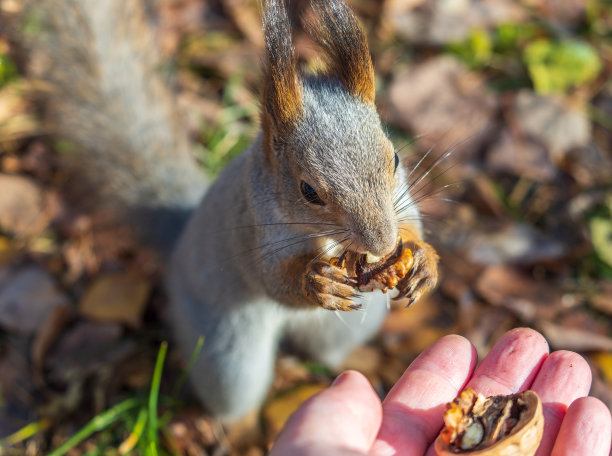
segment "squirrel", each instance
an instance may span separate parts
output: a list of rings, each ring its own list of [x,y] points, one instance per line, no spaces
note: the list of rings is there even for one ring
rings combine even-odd
[[[410,194],[410,177],[382,126],[375,104],[375,76],[366,38],[352,10],[341,0],[310,0],[313,17],[307,28],[327,59],[326,70],[310,75],[298,69],[287,10],[283,0],[262,0],[265,58],[261,105],[261,131],[252,144],[209,185],[191,155],[168,85],[161,74],[149,5],[145,1],[49,0],[34,4],[40,31],[28,40],[33,54],[30,75],[46,84],[43,96],[49,133],[72,143],[70,161],[95,184],[97,196],[111,205],[167,258],[166,284],[169,297],[169,317],[172,336],[186,357],[192,352],[200,335],[205,337],[204,347],[190,373],[192,387],[207,410],[221,419],[236,419],[261,405],[272,381],[275,358],[281,342],[307,357],[332,367],[339,365],[353,348],[375,335],[388,311],[388,297],[379,291],[359,292],[342,269],[329,260],[349,250],[376,259],[394,252],[399,238],[415,258],[411,272],[396,285],[399,294],[413,302],[436,285],[438,255],[423,239],[420,214]]]

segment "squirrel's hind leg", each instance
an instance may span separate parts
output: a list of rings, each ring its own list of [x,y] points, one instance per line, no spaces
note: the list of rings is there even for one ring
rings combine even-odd
[[[327,310],[322,308],[318,308],[294,313],[290,317],[283,337],[293,349],[307,357],[333,368],[338,367],[348,355],[353,348],[367,341],[376,334],[388,312],[388,296],[379,291],[375,291],[362,294],[359,302],[364,304],[360,310],[348,312]]]
[[[175,341],[179,344],[183,356],[187,359],[193,351],[200,336],[204,337],[203,347],[189,375],[191,384],[197,396],[208,411],[218,418],[229,421],[239,418],[261,405],[267,393],[273,377],[274,366],[280,332],[284,322],[282,314],[278,312],[278,307],[265,302],[253,302],[246,306],[235,308],[226,308],[221,312],[214,308],[206,308],[200,303],[183,301],[178,304],[174,302],[171,311],[171,321]]]

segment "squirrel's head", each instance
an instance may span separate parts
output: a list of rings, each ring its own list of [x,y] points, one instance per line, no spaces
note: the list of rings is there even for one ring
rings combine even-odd
[[[277,194],[281,195],[281,208],[289,219],[311,224],[309,232],[330,231],[337,240],[345,239],[344,246],[361,253],[383,256],[394,250],[398,236],[398,228],[394,197],[396,190],[405,179],[393,146],[383,131],[374,103],[375,91],[374,73],[366,39],[350,9],[340,0],[311,0],[316,19],[310,26],[310,32],[325,52],[328,62],[326,73],[304,77],[298,70],[291,40],[291,31],[283,0],[265,0],[264,27],[267,50],[266,82],[263,92],[263,110],[262,117],[265,157],[276,174]]]

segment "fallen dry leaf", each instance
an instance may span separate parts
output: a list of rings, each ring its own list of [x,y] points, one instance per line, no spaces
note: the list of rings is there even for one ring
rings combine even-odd
[[[549,321],[542,320],[535,325],[548,340],[551,347],[579,352],[594,351],[612,351],[612,339],[606,336],[594,333],[590,331],[558,325]]]
[[[112,273],[105,275],[99,276],[90,287],[79,302],[78,311],[84,317],[95,321],[106,322],[123,323],[135,327],[139,327],[150,290],[148,282],[142,279],[126,273]]]
[[[595,363],[601,372],[607,382],[612,386],[612,353],[608,352],[602,352],[594,355]]]
[[[471,72],[457,60],[451,57],[444,56],[434,58],[414,68],[411,72],[396,77],[391,84],[388,94],[388,101],[390,108],[390,116],[389,121],[420,136],[417,141],[425,149],[433,148],[438,151],[445,151],[452,148],[455,155],[464,159],[469,154],[474,154],[482,140],[489,134],[494,126],[493,121],[497,108],[497,99],[486,89],[484,80],[481,76]]]
[[[473,344],[476,349],[480,359],[484,358],[490,349],[494,342],[498,340],[505,332],[516,326],[516,319],[509,310],[502,308],[488,306],[484,307],[478,318],[474,320],[472,327],[464,333],[465,337]]]
[[[551,158],[557,162],[563,158],[567,152],[573,148],[585,146],[591,141],[591,125],[585,113],[572,108],[568,108],[559,100],[549,97],[540,96],[529,90],[523,90],[518,93],[515,100],[514,113],[517,124],[525,134],[545,145],[552,155]]]
[[[15,251],[13,247],[12,242],[6,237],[0,235],[0,268],[9,265],[14,255]]]
[[[513,223],[496,230],[482,230],[476,229],[472,234],[467,242],[468,246],[467,254],[469,259],[474,262],[485,265],[511,263],[516,264],[532,264],[544,261],[556,260],[566,253],[567,247],[562,241],[551,235],[543,233],[532,226],[524,223]]]
[[[554,284],[538,282],[526,275],[520,273],[510,266],[502,265],[496,265],[485,268],[475,285],[476,289],[481,296],[493,305],[504,307],[512,312],[525,323],[531,323],[537,318],[553,318],[561,309],[562,294]]]
[[[491,28],[502,22],[522,22],[526,17],[525,10],[515,2],[508,0],[485,1],[479,0],[462,1],[432,0],[425,1],[415,0],[396,0],[385,3],[383,27],[390,30],[386,30],[386,37],[393,32],[407,40],[421,44],[438,45],[465,39],[471,30]]]
[[[612,315],[612,281],[604,282],[600,284],[602,291],[590,297],[589,300],[592,306],[599,311],[600,311],[609,315]]]
[[[344,361],[341,367],[344,370],[356,370],[371,378],[376,376],[381,360],[381,354],[379,349],[369,346],[364,345],[355,348]]]
[[[589,2],[582,0],[524,0],[523,3],[534,9],[537,14],[545,20],[567,27],[568,25],[575,26],[581,23],[584,19],[585,10]]]
[[[38,131],[38,126],[30,112],[31,108],[23,95],[24,88],[21,83],[15,83],[0,89],[0,144],[6,145],[7,143],[11,142],[34,135]]]
[[[598,398],[604,402],[608,407],[608,408],[612,409],[612,390],[611,383],[604,379],[603,375],[599,369],[593,369],[593,374],[592,386],[590,391],[590,395]],[[592,367],[596,363],[592,357],[589,360]]]
[[[306,400],[315,394],[325,389],[325,385],[310,385],[302,385],[282,394],[266,404],[263,410],[263,417],[267,435],[270,441],[278,434],[291,414]]]
[[[74,311],[72,306],[63,305],[54,308],[42,326],[37,333],[32,344],[31,350],[32,366],[37,380],[41,381],[43,376],[43,363],[48,352],[55,343],[64,330],[69,321],[73,316]]]
[[[2,393],[2,407],[0,407],[0,431],[3,437],[11,434],[35,419],[34,410],[36,406],[35,389],[27,358],[27,343],[23,340],[16,340],[4,341],[0,358],[0,386]]]
[[[410,333],[422,326],[427,324],[427,321],[431,319],[436,315],[437,309],[426,297],[417,301],[408,309],[404,309],[404,306],[393,308],[386,318],[381,329],[381,334],[403,334]]]
[[[47,271],[37,266],[27,266],[11,272],[0,278],[0,324],[5,330],[30,335],[36,334],[56,308],[69,306],[69,298],[59,290],[53,279]]]
[[[231,17],[234,23],[239,29],[242,34],[254,45],[259,49],[263,49],[264,45],[263,33],[260,24],[260,17],[258,9],[259,5],[257,2],[249,0],[226,0],[223,4],[228,13]]]
[[[178,454],[193,455],[207,455],[206,448],[215,444],[218,438],[223,432],[219,423],[212,419],[203,417],[201,413],[194,410],[189,410],[181,413],[173,413],[171,420],[167,426],[169,431],[174,439],[177,446]]]
[[[66,330],[65,335],[60,338],[44,359],[46,379],[61,385],[73,385],[82,381],[91,375],[99,375],[104,370],[114,370],[135,353],[136,345],[133,340],[122,338],[124,331],[120,324],[84,321],[76,323],[72,328]]]
[[[506,173],[528,178],[538,182],[549,181],[555,177],[557,171],[551,162],[548,152],[542,145],[525,138],[517,138],[508,129],[504,129],[500,134],[498,140],[488,149],[486,159],[486,169],[491,173]]]
[[[30,179],[20,176],[4,174],[0,174],[0,229],[19,237],[26,237],[36,235],[46,228],[54,214],[50,203],[43,190]]]

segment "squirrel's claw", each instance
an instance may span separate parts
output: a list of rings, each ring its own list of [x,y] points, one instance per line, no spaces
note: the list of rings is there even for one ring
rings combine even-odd
[[[321,261],[308,264],[308,268],[304,282],[304,291],[306,296],[310,301],[319,306],[329,310],[334,310],[351,311],[360,309],[361,305],[355,302],[355,298],[359,296],[354,287],[353,280],[347,277],[342,269]]]
[[[428,244],[422,241],[410,241],[404,244],[412,251],[414,261],[411,272],[398,283],[397,287],[398,293],[394,300],[409,298],[406,308],[410,306],[422,296],[435,287],[438,279],[438,271],[437,266],[438,260],[438,256],[434,249]]]

